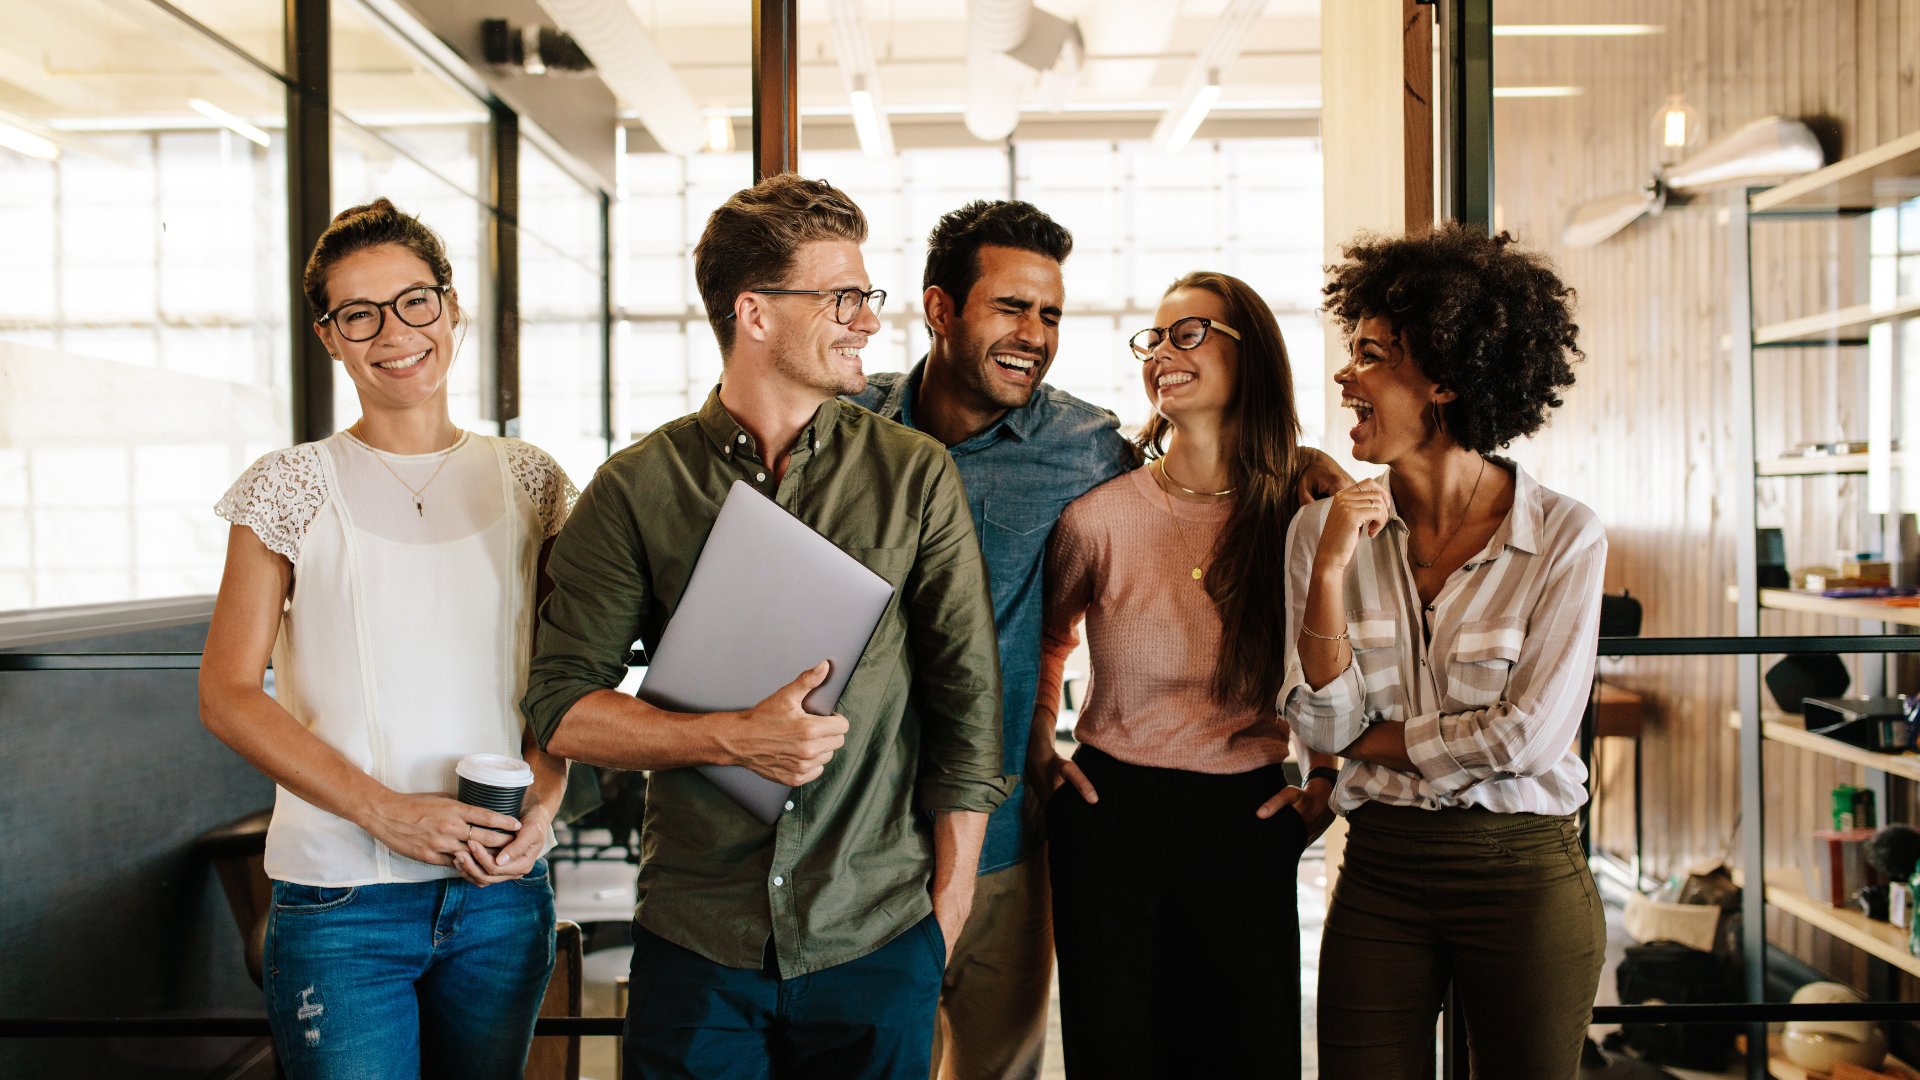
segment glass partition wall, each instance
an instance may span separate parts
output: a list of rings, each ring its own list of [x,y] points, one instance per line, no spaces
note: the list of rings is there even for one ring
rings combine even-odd
[[[0,5],[0,37],[14,56],[38,57],[34,71],[9,63],[0,79],[0,322],[0,611],[212,592],[224,549],[225,528],[207,509],[227,483],[259,452],[290,442],[284,89],[277,77],[203,32],[145,3],[78,0],[58,5]]]

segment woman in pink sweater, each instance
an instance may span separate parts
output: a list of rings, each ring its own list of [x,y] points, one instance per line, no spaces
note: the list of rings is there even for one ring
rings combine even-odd
[[[1157,308],[1156,326],[1131,339],[1156,414],[1140,438],[1149,464],[1092,490],[1064,511],[1049,550],[1042,670],[1028,761],[1038,791],[1052,791],[1046,807],[1066,1067],[1069,1077],[1299,1076],[1299,953],[1294,881],[1299,854],[1328,821],[1333,758],[1298,750],[1313,765],[1304,788],[1288,786],[1281,767],[1292,739],[1272,705],[1285,673],[1283,543],[1311,452],[1300,448],[1288,357],[1274,316],[1249,285],[1225,274],[1200,272],[1175,281]],[[1062,669],[1085,618],[1094,676],[1074,733],[1081,745],[1071,761],[1056,752],[1053,735]]]

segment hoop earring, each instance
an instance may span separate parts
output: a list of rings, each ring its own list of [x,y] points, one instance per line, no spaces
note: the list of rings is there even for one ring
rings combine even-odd
[[[1444,414],[1439,402],[1431,402],[1430,407],[1436,431],[1441,434],[1447,434],[1447,429],[1444,418]]]

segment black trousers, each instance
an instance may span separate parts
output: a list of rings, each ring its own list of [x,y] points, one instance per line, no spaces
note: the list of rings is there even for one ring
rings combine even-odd
[[[1056,790],[1047,802],[1047,824],[1066,1074],[1074,1080],[1118,1080],[1198,1076],[1296,1079],[1300,1071],[1300,957],[1296,894],[1297,863],[1306,841],[1305,821],[1289,808],[1262,822],[1254,811],[1287,784],[1279,764],[1240,774],[1214,775],[1126,764],[1083,744],[1073,757],[1097,790],[1098,801],[1089,805],[1069,783]]]

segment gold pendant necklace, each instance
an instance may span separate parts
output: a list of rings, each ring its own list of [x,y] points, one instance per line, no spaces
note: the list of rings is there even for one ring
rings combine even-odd
[[[418,516],[424,518],[423,492],[432,484],[451,457],[451,451],[458,446],[464,438],[464,432],[442,454],[442,458],[431,475],[417,489],[407,483],[391,466],[380,452],[376,450],[354,431],[358,422],[347,429],[348,434],[372,451],[375,458],[411,496]]]
[[[1182,548],[1193,564],[1190,573],[1191,578],[1198,583],[1204,580],[1204,572],[1200,559],[1194,556],[1189,537],[1183,521],[1174,510],[1170,494],[1162,486],[1161,493],[1166,502],[1169,515],[1173,520],[1181,541]],[[1158,459],[1160,475],[1170,483],[1184,491],[1189,490],[1166,477],[1164,458]],[[1229,489],[1225,492],[1208,494],[1217,495],[1230,494],[1233,489]],[[1189,494],[1201,495],[1197,491]]]
[[[1434,558],[1424,561],[1412,555],[1410,541],[1408,551],[1416,566],[1422,569],[1430,569],[1451,545],[1456,538],[1468,515],[1486,466],[1486,458],[1482,456],[1480,469],[1476,476],[1476,480],[1470,492],[1469,498],[1454,528],[1449,534],[1444,544],[1434,552]]]

